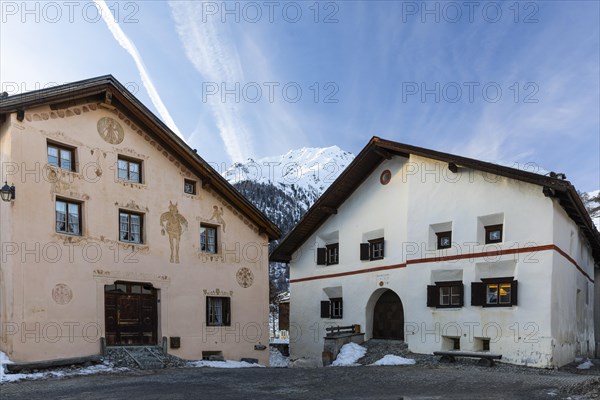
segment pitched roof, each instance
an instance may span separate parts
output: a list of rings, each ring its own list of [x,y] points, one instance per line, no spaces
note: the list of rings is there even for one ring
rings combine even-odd
[[[67,107],[88,102],[99,101],[107,103],[118,108],[139,126],[152,136],[167,150],[174,155],[189,169],[198,175],[202,180],[203,187],[208,185],[254,223],[258,226],[261,233],[267,234],[270,239],[278,239],[281,234],[280,229],[232,186],[215,170],[132,94],[118,81],[111,74],[67,84],[5,97],[0,96],[0,119],[7,114],[49,104],[53,107]]]
[[[591,244],[593,257],[600,266],[600,234],[593,223],[575,188],[569,181],[469,158],[427,149],[373,137],[363,149],[307,212],[294,228],[287,234],[273,251],[270,256],[270,261],[289,262],[293,253],[336,211],[374,170],[379,164],[393,156],[398,156],[407,158],[413,155],[454,164],[459,167],[469,168],[534,184],[542,187],[546,195],[558,199],[559,203],[570,217],[578,226]]]

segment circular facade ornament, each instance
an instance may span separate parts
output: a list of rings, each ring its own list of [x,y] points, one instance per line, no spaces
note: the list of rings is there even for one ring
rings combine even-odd
[[[380,178],[380,182],[382,185],[386,185],[390,182],[391,178],[391,172],[390,170],[386,170],[382,172]]]
[[[52,293],[52,297],[55,302],[60,305],[64,305],[69,303],[72,299],[73,295],[71,288],[67,285],[62,283],[59,283],[53,288]]]
[[[122,126],[117,121],[112,118],[108,117],[103,117],[98,121],[97,125],[97,129],[99,134],[102,139],[111,144],[118,144],[122,142],[124,138],[124,132]]]
[[[236,274],[236,278],[238,283],[241,287],[246,288],[250,287],[253,283],[254,276],[251,270],[245,267],[243,267],[238,270]]]

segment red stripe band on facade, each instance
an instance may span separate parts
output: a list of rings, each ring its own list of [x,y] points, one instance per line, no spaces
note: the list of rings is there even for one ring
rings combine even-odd
[[[410,264],[415,264],[435,262],[458,260],[469,258],[476,258],[496,256],[525,253],[532,253],[542,251],[555,250],[578,269],[590,282],[594,283],[594,279],[587,274],[577,263],[577,262],[555,244],[512,249],[498,250],[475,253],[464,254],[407,260],[406,263],[392,265],[352,271],[321,275],[295,279],[290,280],[290,283],[297,283],[307,281],[345,276],[361,274],[392,269],[403,268]]]

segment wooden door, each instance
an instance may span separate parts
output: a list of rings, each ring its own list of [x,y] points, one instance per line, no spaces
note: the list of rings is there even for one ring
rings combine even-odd
[[[373,327],[373,339],[389,339],[404,340],[404,320],[403,307],[399,296],[391,290],[388,290],[381,295],[374,308]]]
[[[105,285],[105,320],[107,345],[157,345],[157,290],[148,284],[128,282],[118,282],[112,285]]]

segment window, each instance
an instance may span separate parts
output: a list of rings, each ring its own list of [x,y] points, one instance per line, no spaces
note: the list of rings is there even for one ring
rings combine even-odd
[[[143,221],[143,217],[141,214],[131,213],[126,211],[120,210],[119,215],[119,240],[123,242],[139,243],[143,243],[142,230]]]
[[[377,239],[369,240],[368,243],[361,243],[360,250],[360,260],[378,260],[384,258],[384,238],[379,238]]]
[[[74,152],[74,148],[69,148],[56,144],[48,143],[47,148],[47,154],[48,164],[55,166],[68,171],[75,171]]]
[[[342,298],[332,298],[327,301],[321,301],[321,318],[342,319],[343,317],[343,302]]]
[[[330,244],[325,246],[325,248],[317,248],[317,265],[334,265],[339,263],[339,243]]]
[[[231,326],[231,316],[230,297],[206,297],[206,316],[207,326]]]
[[[185,179],[184,182],[184,193],[194,195],[196,194],[196,182],[191,180]]]
[[[503,227],[502,223],[497,225],[493,225],[485,226],[485,244],[498,243],[502,242],[503,236]]]
[[[438,232],[436,233],[437,237],[437,249],[446,249],[451,247],[451,231],[446,231],[448,232]]]
[[[55,210],[56,232],[77,235],[81,235],[81,205],[80,203],[57,199],[55,205]]]
[[[338,264],[339,262],[339,243],[334,243],[336,244],[331,244],[326,246],[327,252],[327,265],[331,265]]]
[[[427,288],[427,307],[446,308],[458,308],[464,306],[464,287],[462,281],[450,281],[446,282],[438,282],[434,285],[429,285]]]
[[[217,253],[217,228],[214,226],[210,226],[202,224],[200,228],[200,249],[202,252],[213,253],[213,254]]]
[[[118,157],[118,179],[120,180],[138,183],[142,183],[141,174],[141,162],[139,161]]]
[[[473,282],[471,285],[471,304],[475,306],[492,307],[507,307],[517,305],[517,295],[518,283],[514,278],[511,277],[507,278],[496,278],[482,279],[482,282]]]

